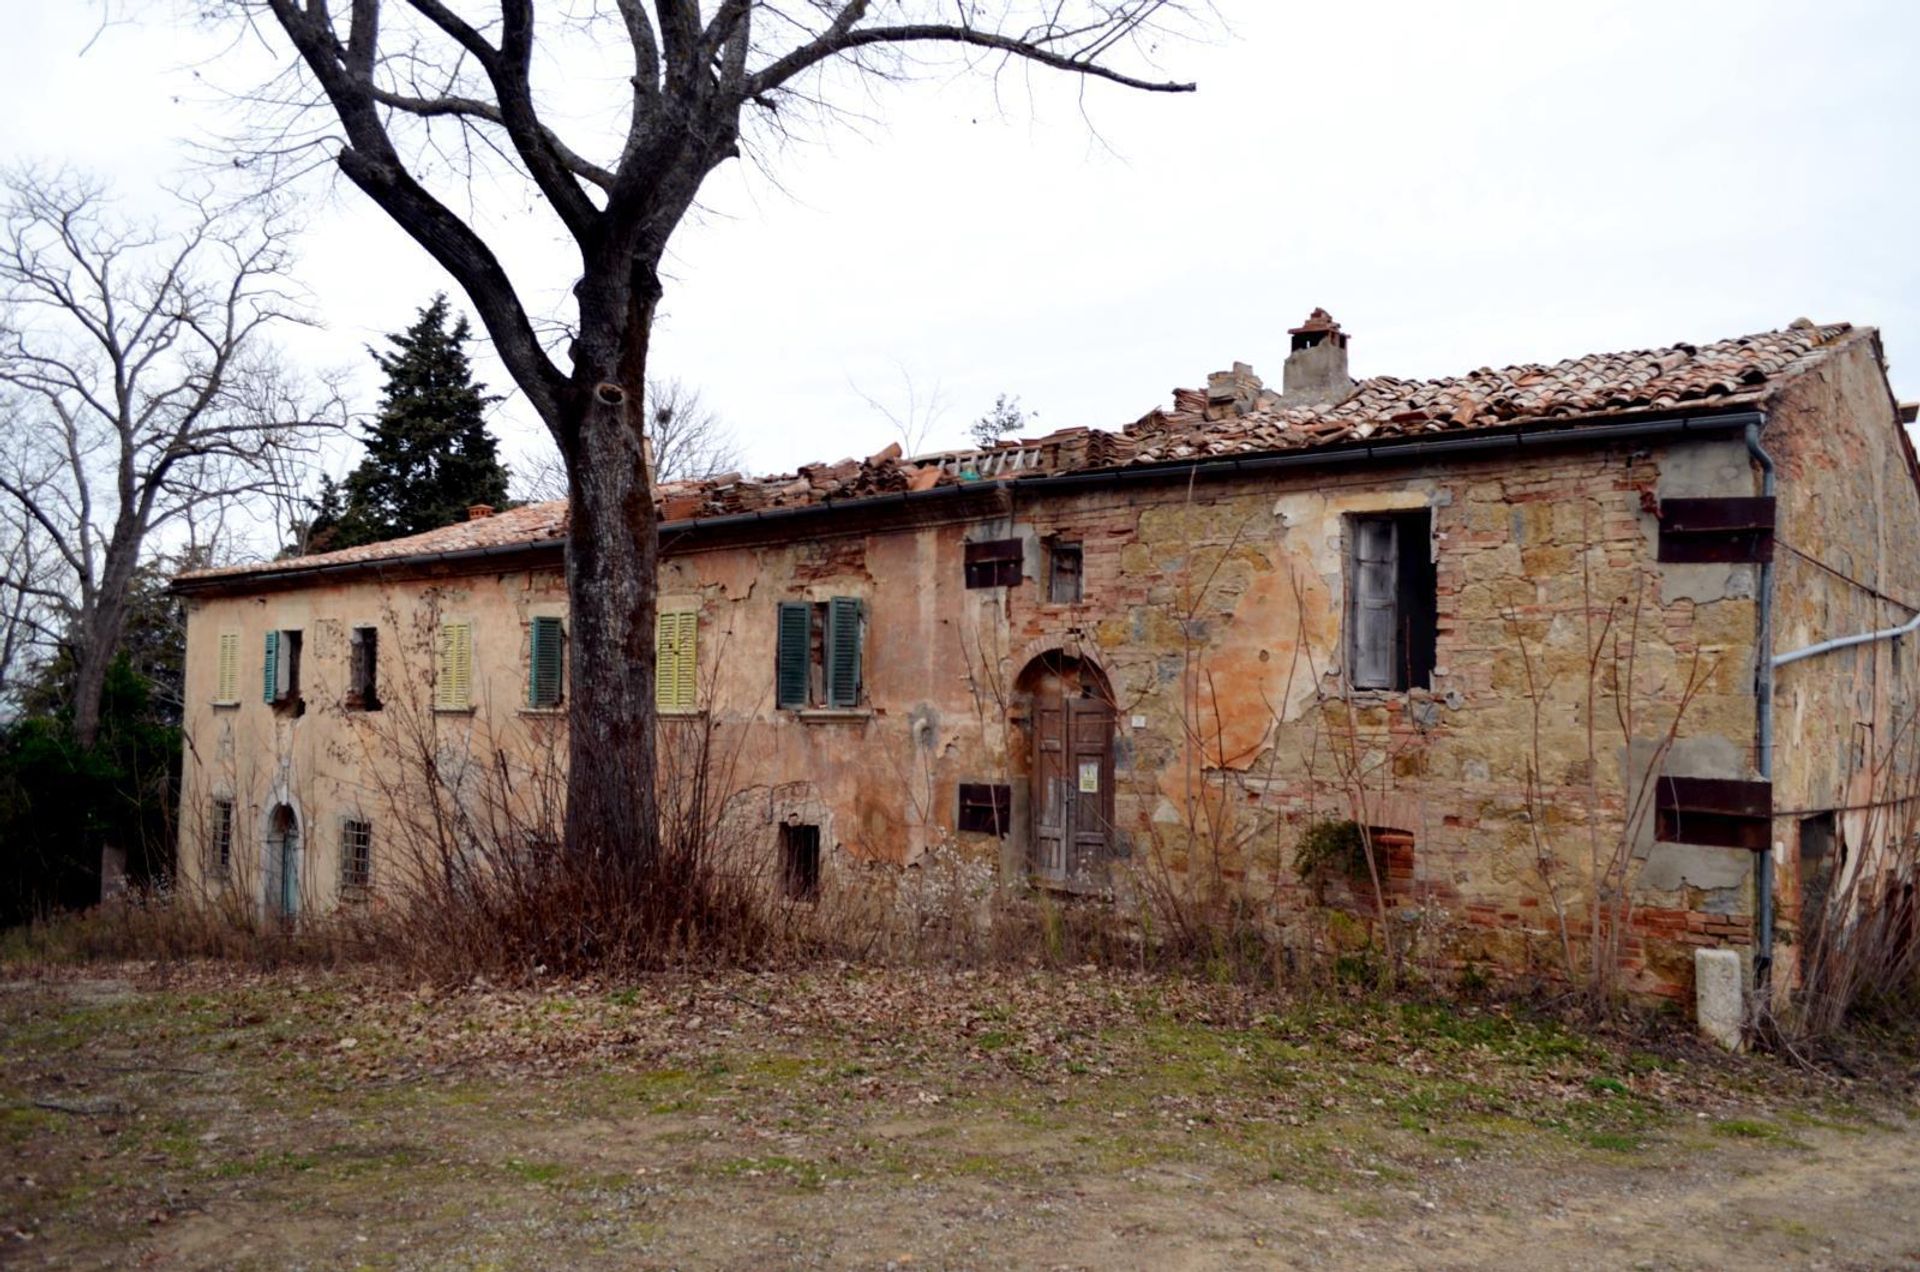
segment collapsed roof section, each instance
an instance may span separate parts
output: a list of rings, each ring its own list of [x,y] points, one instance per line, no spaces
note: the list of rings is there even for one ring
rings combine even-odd
[[[1322,391],[1269,388],[1244,362],[1210,377],[1205,389],[1176,389],[1170,409],[1157,408],[1117,432],[1079,427],[980,448],[906,457],[896,443],[867,458],[803,466],[793,473],[754,479],[737,474],[658,485],[658,510],[663,522],[696,525],[703,520],[863,500],[948,486],[1346,446],[1356,443],[1545,423],[1561,426],[1675,412],[1736,410],[1761,405],[1789,381],[1843,348],[1874,337],[1873,329],[1798,320],[1784,329],[1696,345],[1590,355],[1549,365],[1529,364],[1421,382],[1382,375],[1354,382],[1343,379],[1347,337],[1322,310],[1302,330],[1324,337],[1307,343],[1296,333],[1288,380],[1296,359],[1338,357],[1337,374],[1312,377]],[[422,557],[468,556],[562,542],[569,527],[564,500],[529,505],[418,535],[307,557],[223,567],[181,575],[181,586],[261,574],[279,575]]]

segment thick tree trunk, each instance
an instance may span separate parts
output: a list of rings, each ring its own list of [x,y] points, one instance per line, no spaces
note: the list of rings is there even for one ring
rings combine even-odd
[[[567,556],[572,658],[566,841],[570,850],[615,867],[644,873],[659,857],[654,681],[656,518],[643,447],[643,387],[650,303],[626,330],[604,344],[585,335],[576,347],[573,389],[563,406],[572,515]]]
[[[83,749],[92,747],[98,735],[106,677],[124,636],[130,597],[138,562],[137,546],[130,550],[126,545],[128,538],[136,545],[144,540],[144,532],[134,534],[118,529],[105,555],[102,576],[91,607],[81,616],[79,645],[75,652],[75,697],[72,705],[74,738]]]

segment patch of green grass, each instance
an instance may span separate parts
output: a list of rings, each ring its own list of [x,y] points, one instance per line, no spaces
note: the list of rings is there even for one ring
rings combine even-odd
[[[562,1164],[549,1162],[531,1162],[511,1157],[502,1165],[506,1172],[528,1183],[545,1184],[556,1182],[567,1175],[569,1169]]]
[[[1633,1153],[1645,1150],[1648,1142],[1640,1135],[1624,1132],[1595,1131],[1584,1134],[1584,1141],[1590,1147],[1610,1152]]]
[[[740,1157],[722,1160],[707,1167],[706,1172],[723,1178],[762,1177],[780,1177],[802,1191],[821,1191],[830,1179],[846,1177],[852,1173],[843,1167],[782,1155]]]
[[[1619,1095],[1631,1095],[1631,1090],[1625,1083],[1615,1078],[1604,1076],[1595,1076],[1588,1079],[1588,1088],[1597,1092]]]
[[[1714,1122],[1711,1128],[1714,1134],[1730,1138],[1776,1142],[1786,1139],[1785,1131],[1774,1123],[1758,1119],[1746,1118],[1731,1118]]]

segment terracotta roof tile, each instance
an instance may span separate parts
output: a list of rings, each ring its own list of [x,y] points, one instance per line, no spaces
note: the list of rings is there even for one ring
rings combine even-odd
[[[903,458],[897,444],[867,458],[803,466],[794,473],[749,479],[738,474],[660,484],[657,491],[662,519],[676,522],[842,501],[979,481],[1015,480],[1055,473],[1332,446],[1370,439],[1419,436],[1539,422],[1758,404],[1785,383],[1844,345],[1873,336],[1870,330],[1798,321],[1784,329],[1705,344],[1585,356],[1549,365],[1482,368],[1462,376],[1422,382],[1383,376],[1362,380],[1338,403],[1288,408],[1244,363],[1210,377],[1208,389],[1175,389],[1171,409],[1156,409],[1118,432],[1075,427],[983,448]],[[538,503],[417,535],[330,553],[194,572],[183,580],[295,570],[553,540],[566,535],[566,503]]]

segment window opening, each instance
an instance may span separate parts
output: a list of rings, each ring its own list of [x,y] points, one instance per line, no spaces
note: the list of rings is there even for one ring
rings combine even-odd
[[[1397,690],[1429,686],[1436,659],[1437,574],[1431,548],[1431,512],[1424,510],[1352,517],[1349,522],[1348,617],[1348,657],[1350,682],[1354,688]]]
[[[341,846],[342,892],[351,896],[369,889],[371,878],[371,825],[369,821],[349,818],[342,823]]]
[[[1005,836],[1010,825],[1011,803],[1011,788],[1006,785],[964,783],[959,786],[957,828],[961,831]]]
[[[1049,555],[1049,601],[1058,604],[1077,604],[1083,599],[1083,548],[1081,543],[1057,541],[1051,544]]]
[[[345,704],[348,710],[378,711],[381,706],[377,689],[378,633],[375,627],[362,626],[353,628],[350,634],[350,646],[349,687]]]
[[[821,872],[820,832],[818,826],[786,824],[780,827],[782,890],[786,897],[797,900],[812,900],[818,896]]]
[[[965,585],[968,589],[1017,586],[1023,579],[1023,543],[1021,539],[1012,538],[965,544]]]
[[[216,798],[212,801],[210,834],[208,847],[207,872],[211,880],[224,883],[230,877],[232,854],[234,806],[232,799]]]

